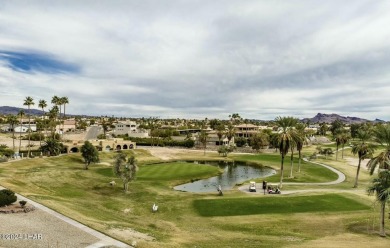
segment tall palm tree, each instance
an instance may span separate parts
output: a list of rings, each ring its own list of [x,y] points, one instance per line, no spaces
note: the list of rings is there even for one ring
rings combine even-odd
[[[288,177],[292,178],[293,176],[293,163],[294,153],[294,149],[295,149],[297,145],[296,138],[297,140],[297,135],[295,131],[296,130],[291,129],[289,132],[290,136],[291,136],[290,145],[290,149],[291,153],[290,158],[290,176]]]
[[[342,160],[343,158],[344,148],[345,144],[349,141],[351,137],[349,133],[346,132],[342,132],[341,136],[340,137],[341,139],[340,140],[342,147]]]
[[[31,130],[31,126],[30,122],[31,118],[30,107],[34,105],[35,104],[32,97],[29,96],[25,98],[24,103],[23,105],[28,106],[28,112],[29,110],[28,117],[29,122],[28,127],[28,152],[27,156],[29,159],[30,155],[30,149],[31,151],[30,142]]]
[[[296,137],[295,141],[296,143],[296,147],[298,151],[299,157],[298,172],[300,172],[301,166],[301,161],[302,155],[301,157],[301,152],[305,143],[306,143],[306,136],[305,131],[306,125],[302,123],[299,123],[295,126],[296,130]]]
[[[55,95],[54,97],[53,95],[51,102],[54,106],[55,107],[57,107],[58,111],[57,110],[57,115],[61,116],[61,98]],[[57,116],[55,118],[55,122],[57,122]]]
[[[55,137],[55,128],[57,124],[57,117],[59,110],[57,106],[55,104],[49,111],[49,126],[51,130],[51,135],[54,140]]]
[[[44,131],[45,131],[45,110],[44,110],[47,106],[47,102],[44,100],[39,100],[38,107],[42,109],[43,114],[41,115],[43,115],[42,119],[42,123]],[[41,138],[42,134],[42,130],[41,129],[40,140],[40,147],[42,142]]]
[[[338,153],[339,147],[341,143],[342,139],[342,134],[338,133],[335,135],[336,149],[336,160],[338,160]]]
[[[218,139],[219,141],[219,145],[221,145],[221,141],[225,132],[225,127],[222,123],[220,124],[216,127]]]
[[[8,122],[12,130],[13,147],[13,151],[15,151],[15,125],[19,123],[18,122],[17,116],[13,115],[8,115],[7,118],[7,124]]]
[[[296,119],[292,117],[280,117],[280,116],[275,119],[275,123],[282,129],[279,135],[279,149],[281,156],[281,169],[280,182],[279,187],[282,188],[284,168],[284,159],[289,150],[292,138],[289,131],[297,123],[297,119]]]
[[[235,128],[233,124],[229,123],[227,127],[226,134],[225,134],[228,140],[229,146],[230,144],[230,143],[235,134]]]
[[[376,198],[376,200],[380,202],[381,206],[380,211],[381,215],[380,220],[380,236],[385,237],[386,237],[385,226],[385,213],[386,203],[389,202],[390,198],[390,170],[384,170],[379,172],[378,178],[375,178],[372,180],[372,184],[368,187],[367,192],[368,190],[369,195],[375,194]]]
[[[69,100],[68,97],[64,96],[66,97],[61,97],[60,100],[61,100],[61,104],[64,106],[63,109],[63,118],[66,118],[65,109],[66,104],[69,104]]]
[[[358,130],[356,134],[357,138],[358,137],[360,141],[361,142],[353,144],[352,148],[352,152],[355,156],[357,154],[359,159],[356,176],[354,186],[352,187],[357,188],[358,186],[358,179],[361,166],[361,161],[367,158],[372,158],[372,156],[374,152],[374,147],[373,145],[369,143],[364,143],[371,137],[371,133],[369,131],[363,130]]]
[[[371,176],[373,174],[377,166],[381,170],[390,170],[390,124],[385,124],[387,125],[380,125],[376,127],[373,132],[374,134],[374,140],[380,144],[386,146],[386,149],[379,154],[373,158],[367,163],[367,167],[369,168]]]
[[[21,109],[18,114],[20,118],[20,122],[19,137],[19,153],[20,155],[21,143],[21,137],[22,127],[22,123],[23,117],[25,113],[24,110]]]

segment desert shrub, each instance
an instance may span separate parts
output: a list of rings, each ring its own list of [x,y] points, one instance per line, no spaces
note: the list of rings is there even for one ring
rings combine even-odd
[[[45,139],[44,134],[36,132],[32,133],[30,135],[30,140],[33,141],[38,141],[43,140]],[[25,139],[28,139],[28,136],[26,136],[27,138]]]
[[[13,203],[17,200],[17,198],[14,192],[8,189],[2,189],[4,190],[0,190],[0,207],[12,204]]]

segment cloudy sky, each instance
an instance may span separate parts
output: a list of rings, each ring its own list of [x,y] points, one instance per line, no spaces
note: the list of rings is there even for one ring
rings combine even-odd
[[[318,112],[390,120],[390,1],[341,1],[337,0],[323,1],[248,0],[154,1],[111,0],[103,1],[20,1],[2,0],[0,4],[0,105],[23,107],[24,97],[32,96],[36,104],[40,98],[51,102],[52,96],[68,96],[70,103],[67,107],[67,113],[80,114],[138,117],[201,118],[218,118],[227,119],[229,114],[238,113],[244,118],[273,119],[277,116],[313,117]]]

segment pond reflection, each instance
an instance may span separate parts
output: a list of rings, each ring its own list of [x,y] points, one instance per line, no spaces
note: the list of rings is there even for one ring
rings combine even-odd
[[[206,179],[204,179],[180,185],[174,187],[175,190],[191,192],[199,193],[200,192],[217,192],[218,185],[221,185],[222,191],[231,189],[237,184],[243,183],[245,181],[256,178],[261,178],[270,176],[276,173],[276,171],[270,168],[242,162],[234,161],[236,162],[218,161],[204,161],[200,162],[194,161],[185,161],[201,164],[207,164],[217,166],[221,169],[223,169],[223,173],[220,175]]]

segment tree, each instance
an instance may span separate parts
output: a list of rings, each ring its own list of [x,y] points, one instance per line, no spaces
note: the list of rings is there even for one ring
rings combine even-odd
[[[260,133],[256,133],[252,138],[250,144],[251,142],[252,149],[256,150],[257,152],[261,151],[259,150],[265,146],[269,145],[269,137],[266,133],[262,132],[258,132]]]
[[[45,114],[45,110],[44,110],[47,106],[47,102],[44,100],[39,100],[38,107],[42,109],[43,115],[42,121],[44,132],[45,130],[45,118],[44,120]],[[42,141],[40,138],[40,147],[42,144],[41,145]]]
[[[126,162],[126,154],[119,152],[115,157],[113,169],[115,175],[122,179],[124,191],[127,192],[129,183],[130,182],[135,179],[138,168],[136,164],[136,160],[134,156],[131,156]]]
[[[360,139],[360,142],[358,143],[353,144],[352,148],[352,152],[355,156],[357,154],[359,159],[356,176],[354,186],[352,187],[357,188],[358,186],[358,179],[361,165],[361,161],[367,158],[372,158],[374,151],[374,147],[373,145],[369,143],[364,143],[371,137],[371,133],[367,131],[360,129],[356,131],[356,137]]]
[[[282,188],[283,178],[284,163],[284,159],[289,150],[292,139],[291,134],[290,136],[289,130],[297,123],[297,119],[296,119],[292,117],[280,117],[280,116],[275,119],[275,123],[282,129],[280,133],[279,134],[279,149],[281,156],[281,168],[280,179],[280,183],[279,187]]]
[[[385,213],[386,203],[389,202],[390,198],[390,170],[384,170],[379,172],[378,177],[373,179],[371,184],[368,188],[367,190],[369,194],[370,195],[375,194],[376,198],[377,201],[381,203],[380,212],[380,236],[385,237],[386,237],[385,226]]]
[[[221,156],[221,153],[223,157],[227,157],[228,155],[228,153],[230,153],[234,151],[235,147],[236,146],[228,145],[223,145],[218,148],[218,152]]]
[[[305,131],[306,125],[302,123],[298,123],[296,126],[296,136],[295,138],[296,146],[299,156],[298,172],[300,172],[301,166],[301,152],[303,148],[303,146],[306,142],[306,136]]]
[[[318,130],[319,135],[321,135],[325,136],[327,131],[328,131],[328,128],[326,123],[321,123],[320,126],[319,132]]]
[[[226,133],[225,134],[228,140],[229,145],[231,141],[235,134],[235,129],[234,124],[233,126],[230,122],[227,127]]]
[[[218,144],[221,145],[221,141],[223,137],[223,136],[225,133],[225,124],[224,126],[221,122],[220,124],[216,126],[217,134],[219,142]]]
[[[54,105],[49,111],[49,126],[51,130],[51,134],[52,138],[55,138],[55,129],[57,125],[57,117],[59,110],[58,106]]]
[[[330,130],[334,138],[338,133],[342,132],[344,125],[342,121],[338,119],[337,119],[335,120],[331,123],[331,125]]]
[[[84,158],[85,162],[85,169],[88,170],[88,166],[92,163],[98,163],[99,161],[99,155],[98,151],[89,141],[85,141],[80,150],[83,158]]]
[[[204,151],[204,155],[206,155],[206,150],[208,137],[208,133],[206,132],[207,131],[202,129],[200,133],[199,134],[199,142],[203,145]]]
[[[69,104],[69,100],[68,97],[64,96],[66,97],[61,97],[60,100],[62,105],[64,106],[63,111],[63,116],[64,120],[66,118],[66,114],[65,109],[66,104]]]
[[[373,130],[374,136],[374,140],[380,144],[386,146],[385,151],[383,151],[379,154],[371,159],[370,160],[367,164],[367,166],[370,170],[370,174],[372,175],[377,167],[382,170],[390,170],[390,124],[385,124],[387,125],[380,125],[376,127],[377,128]]]
[[[349,133],[344,131],[344,132],[341,133],[340,137],[340,141],[342,148],[342,160],[343,158],[344,148],[345,144],[349,141],[351,137]]]
[[[21,142],[22,138],[21,140],[22,125],[23,117],[25,113],[24,114],[24,110],[21,109],[18,114],[20,118],[20,123],[19,138],[19,153],[20,155],[21,146]]]
[[[341,143],[342,135],[339,133],[337,133],[335,137],[336,147],[336,160],[338,160],[338,153],[339,147]]]
[[[12,130],[13,147],[13,151],[15,151],[15,127],[17,123],[18,125],[18,121],[17,116],[13,115],[8,115],[7,118],[7,122],[10,126]]]
[[[55,156],[59,155],[64,148],[63,144],[56,139],[52,137],[48,137],[44,143],[40,148],[41,152],[50,156]]]
[[[30,157],[30,149],[31,151],[30,143],[31,127],[30,120],[31,118],[30,107],[35,104],[33,100],[33,98],[28,96],[24,101],[24,104],[22,105],[28,106],[28,112],[29,110],[28,117],[28,122],[29,120],[28,129],[28,152],[27,157]]]

